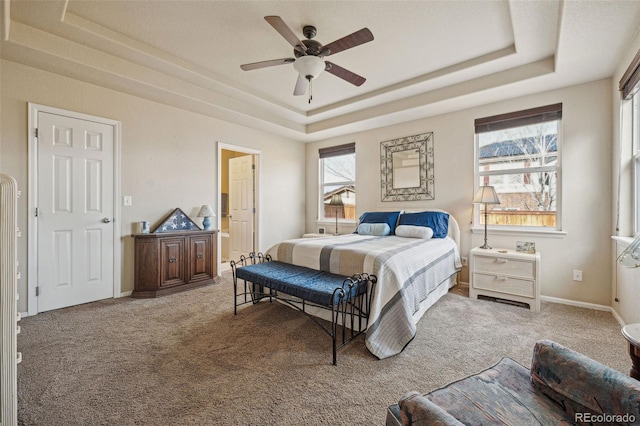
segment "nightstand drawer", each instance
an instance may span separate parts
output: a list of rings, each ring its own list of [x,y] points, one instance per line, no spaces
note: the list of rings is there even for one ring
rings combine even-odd
[[[534,270],[535,266],[533,262],[524,261],[500,257],[475,256],[475,263],[474,272],[487,272],[491,274],[516,276],[522,278],[526,278],[535,279]]]
[[[497,274],[491,274],[473,273],[473,284],[474,289],[489,290],[509,294],[533,298],[535,297],[534,281],[516,278],[504,275]]]

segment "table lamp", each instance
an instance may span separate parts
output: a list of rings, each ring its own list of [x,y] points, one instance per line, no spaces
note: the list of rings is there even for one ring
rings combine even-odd
[[[486,249],[491,249],[487,242],[487,230],[488,214],[488,210],[487,206],[490,204],[500,204],[500,201],[495,190],[493,186],[480,186],[473,200],[473,204],[481,204],[485,206],[483,211],[484,217],[484,245],[479,248]]]
[[[211,230],[212,226],[210,217],[214,217],[216,216],[212,209],[210,205],[202,205],[200,210],[197,216],[199,217],[203,217],[203,229],[206,230]]]
[[[338,208],[344,205],[341,194],[333,194],[329,203],[330,206],[335,206],[335,211],[336,225],[335,234],[333,235],[339,235],[338,232]]]
[[[617,259],[617,262],[626,267],[635,268],[640,266],[640,235],[634,239],[632,243],[627,246],[625,250],[621,253]]]

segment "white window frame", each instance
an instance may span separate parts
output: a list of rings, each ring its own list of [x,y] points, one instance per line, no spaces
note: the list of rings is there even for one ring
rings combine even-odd
[[[318,214],[317,212],[318,222],[331,222],[335,223],[336,219],[333,217],[324,217],[324,201],[325,187],[330,186],[344,186],[353,185],[355,189],[356,181],[357,169],[354,169],[354,173],[353,180],[349,180],[338,182],[325,183],[324,178],[324,158],[320,157],[318,163]],[[347,149],[352,148],[351,152],[343,154],[333,155],[329,157],[337,157],[345,155],[353,155],[355,158],[355,143],[352,143],[335,147],[325,148],[329,150],[345,148]],[[338,218],[338,223],[355,223],[357,219],[342,219]],[[357,167],[357,159],[354,167]],[[357,188],[356,190],[356,198],[357,196]],[[356,199],[356,207],[357,205],[357,197]]]
[[[632,98],[632,139],[631,137],[632,145],[633,178],[633,190],[634,198],[633,202],[634,210],[634,235],[638,235],[640,232],[640,92],[636,92]]]
[[[556,171],[556,227],[530,226],[506,225],[489,225],[486,227],[496,233],[503,233],[526,234],[530,233],[537,234],[554,234],[563,235],[567,233],[563,231],[562,209],[562,118],[558,119],[557,134],[557,149],[556,153],[557,159],[557,165],[553,166],[540,166],[536,167],[507,169],[480,172],[479,145],[479,133],[474,131],[474,195],[480,186],[481,179],[486,176],[528,173],[536,173],[552,171]],[[484,231],[484,224],[481,223],[481,215],[483,207],[480,205],[474,205],[473,210],[473,229],[476,233],[480,230]],[[515,128],[524,126],[516,126]]]

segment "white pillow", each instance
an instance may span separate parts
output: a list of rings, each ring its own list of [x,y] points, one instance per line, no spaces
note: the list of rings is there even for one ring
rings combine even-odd
[[[361,235],[385,236],[390,234],[390,226],[386,223],[363,223],[358,226],[356,232]]]
[[[429,239],[433,237],[433,231],[431,228],[423,226],[405,225],[400,225],[396,227],[395,234],[401,237],[414,238]]]

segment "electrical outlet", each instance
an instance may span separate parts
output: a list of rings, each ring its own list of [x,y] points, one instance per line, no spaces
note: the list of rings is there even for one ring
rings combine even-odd
[[[462,266],[468,266],[468,257],[461,257]]]
[[[583,279],[583,275],[582,270],[573,270],[573,280],[581,282]]]

